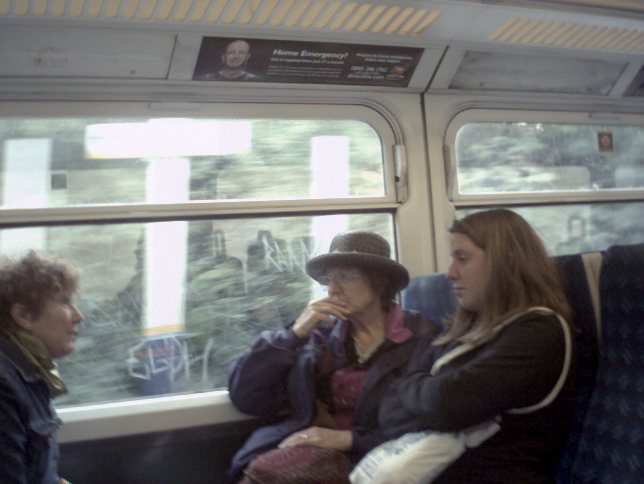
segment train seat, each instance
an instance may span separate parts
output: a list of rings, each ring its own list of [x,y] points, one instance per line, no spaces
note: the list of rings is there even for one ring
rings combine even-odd
[[[402,306],[406,309],[411,309],[417,311],[434,322],[442,325],[444,319],[452,314],[456,307],[456,297],[453,291],[452,282],[448,279],[444,273],[439,272],[411,278],[409,284],[402,294]]]
[[[644,366],[644,244],[625,246],[613,246],[604,253],[599,283],[601,306],[601,338],[596,383],[583,425],[572,471],[572,482],[596,483],[603,482],[613,482],[623,484],[644,482],[644,377],[642,373]]]
[[[595,384],[597,372],[599,345],[599,329],[601,322],[598,281],[602,256],[598,251],[591,253],[561,256],[555,258],[562,272],[566,294],[573,311],[572,325],[576,330],[576,356],[573,368],[576,388],[571,426],[566,440],[563,444],[562,451],[556,472],[558,484],[572,484],[572,469],[576,456],[587,411]]]
[[[598,252],[555,257],[564,277],[566,293],[573,309],[573,325],[577,329],[576,387],[574,411],[569,436],[563,446],[557,473],[557,483],[564,484],[578,482],[644,482],[641,453],[644,424],[644,382],[641,375],[644,358],[644,244],[630,246],[614,246],[602,254]],[[456,302],[451,290],[451,283],[444,273],[434,273],[413,278],[402,296],[403,307],[419,311],[438,323],[454,312]]]

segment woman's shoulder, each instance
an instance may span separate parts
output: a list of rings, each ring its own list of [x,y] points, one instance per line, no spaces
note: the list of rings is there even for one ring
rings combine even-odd
[[[509,330],[513,330],[517,332],[532,332],[549,334],[551,333],[558,334],[562,334],[561,328],[563,324],[569,324],[555,312],[547,308],[536,307],[527,309],[515,316],[514,321],[510,322],[505,329]]]
[[[486,357],[514,357],[525,358],[529,356],[537,358],[553,359],[553,355],[562,355],[565,349],[568,330],[563,327],[568,324],[552,311],[544,308],[530,308],[514,314],[506,318],[489,331],[475,339],[465,342],[457,340],[439,346],[433,356],[441,358],[441,366],[452,360],[462,361],[463,357],[475,358]]]
[[[496,339],[500,343],[505,342],[514,346],[527,347],[533,352],[541,348],[549,354],[564,347],[566,338],[564,327],[567,327],[568,323],[553,312],[542,311],[538,310],[529,310],[524,312],[519,316],[514,321],[503,328]]]
[[[42,378],[34,364],[30,362],[14,343],[5,338],[0,338],[0,380],[0,399],[12,398],[21,401],[25,401],[29,400],[28,395],[34,391],[34,384],[38,385],[42,385]]]
[[[12,340],[7,337],[0,337],[0,367],[3,374],[9,372],[15,374],[30,374],[35,371],[35,367],[17,345]]]

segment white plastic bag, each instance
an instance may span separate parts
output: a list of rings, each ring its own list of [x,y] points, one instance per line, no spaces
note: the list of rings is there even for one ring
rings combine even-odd
[[[490,421],[459,432],[445,433],[426,431],[405,434],[397,439],[386,442],[372,450],[359,462],[350,475],[350,481],[354,484],[425,484],[435,478],[448,466],[464,453],[467,447],[476,447],[500,430],[500,425],[495,421]]]

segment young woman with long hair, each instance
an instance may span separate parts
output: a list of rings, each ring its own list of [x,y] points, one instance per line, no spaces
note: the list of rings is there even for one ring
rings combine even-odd
[[[458,303],[456,312],[442,333],[407,374],[396,382],[384,398],[379,413],[381,426],[392,440],[368,454],[352,476],[352,482],[382,483],[387,482],[414,482],[538,483],[554,482],[554,468],[559,447],[563,442],[571,407],[572,389],[569,374],[574,349],[568,322],[571,312],[555,262],[548,255],[537,234],[521,216],[509,210],[500,209],[474,213],[454,222],[451,228],[451,262],[447,275],[453,284]]]

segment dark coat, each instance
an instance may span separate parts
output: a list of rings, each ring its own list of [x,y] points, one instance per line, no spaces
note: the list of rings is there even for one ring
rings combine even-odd
[[[555,316],[529,313],[501,331],[494,339],[446,364],[436,375],[431,376],[428,371],[437,359],[459,343],[432,347],[419,361],[418,368],[398,380],[383,400],[380,411],[380,423],[391,439],[406,433],[429,429],[444,432],[458,431],[502,415],[501,431],[477,447],[469,449],[433,482],[438,483],[472,482],[481,483],[541,483],[554,482],[554,470],[559,448],[564,440],[570,420],[573,387],[570,377],[557,398],[549,405],[532,413],[520,414],[507,414],[509,410],[533,405],[541,401],[552,390],[562,371],[565,349],[563,330]]]
[[[284,415],[283,419],[276,424],[263,427],[255,431],[233,458],[229,476],[236,478],[255,456],[272,449],[287,436],[310,425],[315,415],[316,387],[316,378],[322,365],[329,367],[329,372],[345,367],[348,363],[344,347],[344,338],[348,331],[348,322],[341,321],[331,330],[315,330],[308,339],[300,339],[290,328],[261,334],[247,353],[231,363],[229,367],[229,391],[231,400],[240,411],[257,416]],[[382,397],[392,382],[406,370],[408,363],[422,354],[440,328],[415,312],[404,312],[405,337],[394,342],[388,339],[369,368],[366,380],[358,401],[352,431],[353,445],[349,455],[355,463],[366,453],[387,439],[378,429],[378,409]],[[396,312],[401,310],[395,305]]]
[[[49,386],[37,368],[18,347],[10,339],[0,336],[0,481],[4,484],[17,483],[58,484],[59,480],[57,469],[59,452],[56,434],[61,422],[53,407]]]

